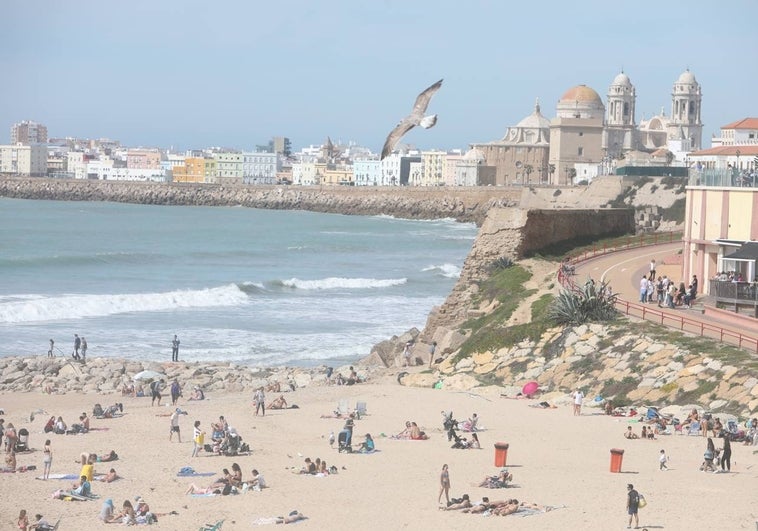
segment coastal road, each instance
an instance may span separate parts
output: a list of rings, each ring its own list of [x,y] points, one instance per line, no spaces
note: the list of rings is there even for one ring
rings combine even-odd
[[[733,322],[726,316],[704,315],[703,310],[702,299],[697,299],[692,308],[678,307],[676,309],[658,308],[657,303],[639,304],[639,284],[642,276],[648,274],[650,261],[655,258],[657,265],[656,270],[659,275],[666,275],[678,285],[680,281],[689,284],[689,279],[684,279],[677,255],[682,246],[680,242],[635,248],[599,256],[576,264],[576,275],[573,279],[579,284],[585,282],[588,277],[598,282],[604,279],[608,281],[613,290],[621,300],[630,302],[628,315],[635,317],[642,318],[679,330],[720,340],[732,344],[741,344],[755,354],[758,350],[758,322],[753,325]],[[625,303],[616,306],[623,311],[627,308]],[[701,291],[705,280],[700,278]]]

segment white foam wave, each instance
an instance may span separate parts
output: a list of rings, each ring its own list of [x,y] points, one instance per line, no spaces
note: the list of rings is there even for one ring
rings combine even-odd
[[[346,278],[330,277],[325,279],[313,280],[302,280],[295,278],[282,281],[282,284],[287,287],[306,290],[314,290],[337,289],[343,288],[356,289],[385,288],[405,284],[408,280],[405,278],[398,279]]]
[[[422,269],[423,272],[433,271],[434,272],[438,272],[442,276],[449,278],[457,278],[460,276],[461,270],[459,267],[453,264],[445,263],[446,264],[428,266]]]
[[[235,283],[223,286],[197,290],[181,290],[159,293],[65,295],[9,302],[0,304],[0,323],[28,323],[32,322],[62,320],[111,315],[134,312],[162,311],[183,308],[192,308],[233,306],[245,303],[248,299]]]

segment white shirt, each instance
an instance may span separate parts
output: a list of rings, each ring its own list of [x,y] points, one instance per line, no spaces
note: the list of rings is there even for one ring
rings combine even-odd
[[[580,391],[576,391],[574,394],[574,403],[577,405],[581,405],[583,400],[584,394]]]

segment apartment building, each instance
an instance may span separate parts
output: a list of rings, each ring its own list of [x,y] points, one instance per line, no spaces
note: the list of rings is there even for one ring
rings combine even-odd
[[[31,176],[46,176],[47,172],[47,150],[46,146],[37,144],[27,145],[16,144],[14,145],[4,145],[0,146],[0,174]]]
[[[36,144],[46,144],[48,140],[47,126],[33,121],[22,121],[11,126],[10,136],[11,140],[11,144],[16,144],[20,143],[25,145]]]

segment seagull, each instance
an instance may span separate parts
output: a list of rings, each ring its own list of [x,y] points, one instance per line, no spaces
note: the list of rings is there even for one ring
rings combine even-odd
[[[380,160],[382,160],[392,152],[398,142],[409,130],[418,125],[426,129],[433,127],[436,123],[437,119],[437,114],[424,116],[428,105],[433,96],[441,86],[443,80],[441,79],[420,93],[417,97],[412,110],[410,114],[401,120],[397,126],[389,133],[383,147]]]

